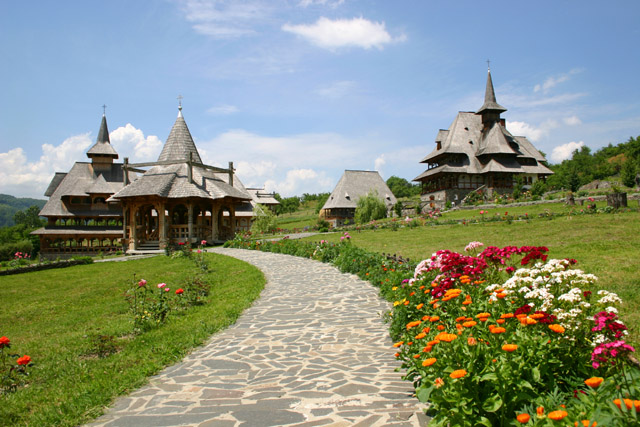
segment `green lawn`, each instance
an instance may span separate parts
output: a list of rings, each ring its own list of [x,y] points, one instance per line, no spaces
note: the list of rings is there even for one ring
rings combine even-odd
[[[613,214],[579,215],[555,218],[551,220],[537,219],[531,221],[493,222],[465,225],[461,224],[402,228],[395,232],[389,229],[373,231],[351,232],[352,244],[374,251],[401,255],[417,261],[430,257],[436,250],[447,249],[462,252],[469,241],[481,241],[487,246],[525,245],[548,246],[550,258],[573,258],[578,260],[578,268],[598,276],[601,287],[619,294],[624,302],[621,312],[624,321],[632,330],[632,336],[636,342],[640,336],[640,286],[640,212],[636,211]],[[306,239],[314,241],[323,239],[333,242],[339,242],[340,234],[325,234]]]
[[[133,277],[146,279],[151,287],[164,281],[173,291],[186,279],[195,275],[194,264],[186,259],[173,259],[162,256],[134,261],[101,263],[4,277],[0,277],[0,336],[11,338],[12,352],[30,355],[35,366],[30,370],[29,385],[16,392],[0,397],[0,425],[79,425],[101,414],[103,408],[115,398],[144,384],[147,377],[180,360],[193,348],[203,343],[211,334],[232,324],[246,307],[258,296],[265,283],[262,273],[246,263],[224,256],[207,254],[211,268],[205,278],[212,285],[209,303],[171,316],[165,325],[137,336],[132,334],[132,319],[123,296]],[[95,355],[96,344],[90,339],[97,334],[113,336],[120,351],[102,359]]]

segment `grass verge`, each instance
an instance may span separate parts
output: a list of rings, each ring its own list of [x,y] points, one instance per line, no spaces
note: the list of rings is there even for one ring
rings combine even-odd
[[[262,273],[254,267],[229,257],[207,254],[211,269],[205,278],[212,285],[208,303],[171,316],[164,326],[136,336],[131,334],[133,322],[123,295],[135,274],[137,279],[146,279],[151,285],[162,282],[175,289],[188,278],[195,275],[193,263],[185,259],[172,259],[163,256],[126,262],[102,263],[0,278],[0,334],[11,338],[13,352],[30,355],[34,363],[28,385],[13,393],[0,397],[0,425],[72,426],[86,422],[100,415],[115,397],[128,393],[146,383],[147,377],[180,360],[193,348],[203,343],[212,334],[234,323],[238,317],[259,295],[266,282]],[[117,352],[106,357],[98,357],[94,339],[95,335],[112,336]]]

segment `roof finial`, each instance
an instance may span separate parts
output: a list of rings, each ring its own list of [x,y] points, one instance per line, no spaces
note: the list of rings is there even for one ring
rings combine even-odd
[[[106,116],[106,107],[107,107],[104,103],[103,105],[103,116]]]
[[[178,98],[179,104],[179,109],[181,112],[182,108],[182,101],[183,97],[182,95],[178,95],[177,100]]]
[[[490,72],[490,60],[485,61],[487,62],[488,68],[488,72]]]

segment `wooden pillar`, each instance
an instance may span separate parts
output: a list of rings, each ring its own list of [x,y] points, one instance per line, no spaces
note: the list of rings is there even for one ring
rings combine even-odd
[[[158,229],[159,249],[163,249],[167,247],[166,231],[166,227],[165,208],[164,202],[160,202],[155,205],[158,215]]]
[[[137,207],[134,203],[129,210],[129,219],[130,233],[129,246],[129,250],[135,250],[137,245],[136,244],[137,236],[136,223],[136,219]]]
[[[211,205],[211,240],[214,241],[219,240],[219,216],[220,206],[215,203]]]
[[[231,239],[235,238],[236,228],[235,208],[233,204],[229,204],[230,218],[230,223]]]
[[[192,242],[193,234],[193,204],[189,203],[187,207],[188,207],[188,242],[190,243]]]

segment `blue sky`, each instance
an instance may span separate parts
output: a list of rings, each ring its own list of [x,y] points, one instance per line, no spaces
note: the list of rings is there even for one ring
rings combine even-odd
[[[55,171],[68,171],[74,161],[86,161],[86,152],[97,136],[104,103],[112,142],[119,154],[134,161],[155,161],[177,115],[178,94],[183,96],[183,114],[205,163],[224,166],[233,160],[244,186],[264,186],[285,196],[331,191],[345,169],[378,170],[385,179],[393,175],[412,180],[427,167],[418,161],[432,150],[438,129],[448,128],[458,111],[476,111],[482,104],[489,58],[498,102],[509,110],[503,116],[511,133],[527,136],[553,162],[559,162],[582,144],[594,149],[640,135],[640,26],[640,3],[636,0],[603,2],[562,0],[529,2],[428,1],[272,0],[258,1],[181,0],[113,1],[3,1],[0,7],[0,94],[0,193],[41,198]]]

